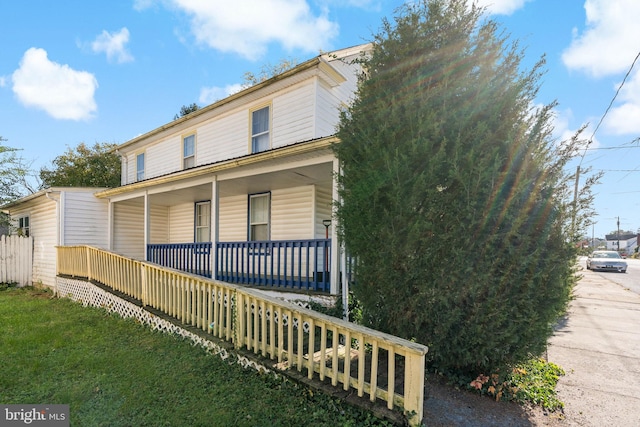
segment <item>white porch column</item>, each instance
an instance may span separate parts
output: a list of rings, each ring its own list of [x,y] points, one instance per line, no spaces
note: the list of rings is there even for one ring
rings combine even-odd
[[[150,242],[150,213],[149,198],[148,191],[145,191],[144,196],[144,260],[148,262],[147,250],[147,246]]]
[[[340,291],[340,265],[339,261],[341,257],[340,254],[340,247],[338,239],[337,227],[338,225],[337,218],[334,210],[332,213],[331,235],[331,259],[330,274],[331,286],[330,293],[333,295],[338,295]],[[334,159],[333,162],[332,197],[332,201],[337,201],[339,197],[337,177],[340,171],[338,159]],[[332,206],[332,210],[336,209]]]
[[[211,207],[211,217],[210,221],[211,229],[210,231],[211,235],[212,249],[211,264],[210,266],[213,280],[215,280],[217,269],[217,253],[216,246],[219,239],[219,183],[215,175],[212,184]]]
[[[114,246],[113,242],[114,238],[113,233],[114,225],[113,227],[114,219],[114,204],[110,198],[108,201],[108,208],[107,213],[108,217],[107,220],[107,249],[112,251]]]

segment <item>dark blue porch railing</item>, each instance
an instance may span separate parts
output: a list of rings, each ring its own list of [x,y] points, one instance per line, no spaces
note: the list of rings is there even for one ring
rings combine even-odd
[[[147,260],[160,265],[202,276],[211,278],[211,258],[212,242],[202,242],[200,243],[160,244],[151,244],[147,245]]]
[[[217,279],[228,282],[272,287],[326,292],[330,291],[330,276],[329,271],[331,256],[330,239],[314,239],[310,240],[261,241],[245,242],[217,242],[217,260],[218,270]]]
[[[217,242],[216,247],[217,272],[215,278],[226,282],[279,288],[330,292],[331,239],[312,239],[308,240],[234,242]],[[151,262],[208,277],[212,277],[211,270],[211,243],[184,243],[182,244],[152,244],[147,247],[147,259]]]

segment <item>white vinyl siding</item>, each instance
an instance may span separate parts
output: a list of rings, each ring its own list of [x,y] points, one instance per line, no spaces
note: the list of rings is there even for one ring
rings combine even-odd
[[[310,81],[295,86],[273,99],[272,140],[272,147],[275,148],[298,142],[312,139],[319,136],[315,133],[314,116],[314,107],[315,103],[314,90],[314,84]],[[334,128],[330,134],[321,135],[326,136],[335,133],[335,129]]]
[[[182,169],[182,139],[179,133],[157,143],[150,145],[146,148],[146,179],[152,178]]]
[[[30,234],[33,239],[33,258],[32,281],[35,284],[40,284],[52,287],[55,285],[56,264],[56,252],[55,247],[58,243],[57,210],[56,202],[49,200],[44,196],[36,199],[20,210],[12,211],[12,217],[15,221],[17,218],[29,216],[30,228]]]
[[[336,96],[338,88],[331,88],[323,82],[318,81],[317,92],[316,100],[317,98],[315,117],[315,138],[335,134],[337,124],[339,121],[339,111],[340,99]]]
[[[212,163],[226,159],[239,157],[247,154],[247,136],[249,132],[249,124],[247,118],[247,108],[234,110],[234,112],[205,123],[198,128],[198,156],[199,164],[205,164]]]
[[[164,206],[158,206],[152,204],[150,208],[150,243],[169,243],[169,208]],[[142,227],[144,223],[144,219],[142,216],[139,220],[140,227]]]
[[[10,211],[13,220],[28,215],[30,220],[30,232],[34,242],[33,273],[33,283],[54,287],[55,282],[57,252],[55,246],[60,245],[88,245],[105,249],[108,245],[108,201],[100,200],[93,196],[94,189],[70,189],[66,191],[51,191],[49,197],[44,194],[26,203],[18,209]]]
[[[224,242],[239,241],[247,241],[247,195],[238,195],[240,196],[221,197],[219,201],[219,215],[220,217],[218,226],[219,230],[219,240]]]
[[[330,89],[315,78],[284,89],[273,97],[269,106],[269,130],[270,148],[276,148],[334,134],[337,123],[337,112],[333,108],[338,102],[334,94],[334,89]],[[247,142],[247,137],[251,138],[251,111],[265,106],[263,102],[255,102],[238,108],[199,124],[192,132],[197,133],[197,165],[209,164],[249,154],[251,144]],[[145,180],[184,169],[184,150],[182,137],[184,131],[176,133],[147,145],[145,149]],[[128,182],[135,182],[135,155],[129,158],[129,163],[134,166],[129,168]]]
[[[183,203],[181,204],[170,207],[169,214],[170,219],[169,238],[170,243],[187,243],[192,242],[194,234],[193,207],[193,203]]]
[[[140,259],[144,259],[145,255],[144,228],[144,206],[142,197],[137,199],[115,203],[113,211],[113,226],[114,232],[113,251],[126,256]]]
[[[55,202],[47,200],[42,202],[34,206],[30,213],[31,217],[31,234],[34,239],[33,272],[33,282],[36,283],[40,282],[45,285],[50,286],[55,286],[56,264],[57,256],[55,246],[57,243],[57,211]]]
[[[272,229],[271,238],[274,240],[286,240],[309,239],[313,237],[313,185],[298,187],[272,191]]]
[[[260,149],[277,148],[335,134],[341,108],[349,105],[357,88],[358,74],[360,66],[352,61],[357,55],[342,59],[325,58],[337,71],[336,75],[327,77],[325,73],[326,65],[319,67],[322,71],[306,70],[295,76],[278,81],[243,96],[231,97],[212,108],[206,107],[186,121],[175,121],[151,132],[149,137],[143,137],[134,144],[121,148],[126,164],[126,183],[136,182],[136,153],[145,152],[144,176],[146,180],[165,175],[196,165],[210,164],[251,154],[252,113],[268,106],[269,118],[267,132],[269,143]],[[194,136],[194,156],[190,154],[185,158],[183,137]],[[333,80],[338,74],[343,77]]]
[[[69,245],[88,245],[101,248],[107,248],[108,244],[108,201],[98,199],[90,192],[63,192],[60,196],[61,204],[64,208],[64,213],[62,222],[63,230],[63,240],[60,244]]]
[[[332,224],[333,226],[332,211],[332,192],[331,183],[323,185],[317,185],[315,193],[315,238],[326,238],[326,229],[323,223],[323,220],[332,220]],[[331,233],[331,229],[329,229],[329,233]]]

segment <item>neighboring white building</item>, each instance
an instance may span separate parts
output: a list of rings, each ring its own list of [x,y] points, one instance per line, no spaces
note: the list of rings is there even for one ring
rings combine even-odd
[[[640,240],[640,234],[613,234],[604,236],[606,237],[607,250],[612,250],[619,251],[626,254],[630,254],[633,253],[638,245],[638,241]]]
[[[3,211],[12,217],[13,234],[32,236],[34,244],[33,263],[33,283],[54,287],[56,272],[56,245],[77,245],[84,244],[107,249],[108,244],[107,221],[108,203],[93,196],[97,188],[78,188],[54,187],[30,195],[1,207]]]

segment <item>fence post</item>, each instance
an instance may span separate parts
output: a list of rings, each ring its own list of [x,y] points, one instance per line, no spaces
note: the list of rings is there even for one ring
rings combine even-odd
[[[87,281],[91,281],[92,277],[91,258],[90,254],[91,254],[90,248],[87,246],[85,246],[86,256]]]
[[[424,415],[424,391],[425,369],[425,355],[408,352],[405,356],[404,400],[404,410],[410,425],[420,425]]]
[[[147,271],[147,267],[144,263],[139,263],[139,265],[141,269],[141,274],[142,296],[142,300],[141,300],[143,307],[148,305],[149,294],[148,285]]]

